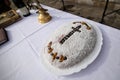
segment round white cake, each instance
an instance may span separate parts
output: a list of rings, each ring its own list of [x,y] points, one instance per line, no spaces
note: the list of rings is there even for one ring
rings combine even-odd
[[[47,42],[47,44],[45,46],[44,50],[44,54],[43,54],[45,57],[46,61],[52,65],[53,67],[61,69],[64,69],[72,67],[77,64],[79,63],[89,56],[94,49],[97,39],[97,35],[95,30],[94,27],[93,27],[87,23],[83,22],[73,22],[65,26],[61,27],[55,31],[55,32]]]

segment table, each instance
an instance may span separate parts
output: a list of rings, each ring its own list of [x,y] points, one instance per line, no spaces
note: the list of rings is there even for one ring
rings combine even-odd
[[[70,14],[53,8],[45,6],[42,7],[49,9],[48,10],[50,11],[48,11],[53,18],[51,21],[45,24],[42,24],[38,23],[38,16],[33,10],[31,16],[24,18],[20,21],[6,28],[10,41],[5,44],[1,46],[0,47],[0,80],[119,80],[120,78],[120,44],[120,30],[92,21],[87,19]],[[54,74],[48,71],[41,63],[40,59],[41,49],[43,48],[44,44],[49,38],[52,32],[54,32],[62,24],[72,21],[76,21],[77,20],[81,20],[86,21],[92,24],[94,24],[98,26],[102,32],[103,36],[103,46],[101,51],[99,55],[96,60],[85,69],[79,72],[72,75],[66,76],[57,76]]]

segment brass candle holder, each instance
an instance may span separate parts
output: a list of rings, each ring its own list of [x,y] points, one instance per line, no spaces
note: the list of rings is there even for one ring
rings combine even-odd
[[[38,0],[34,0],[34,4],[31,0],[27,0],[26,3],[26,4],[29,8],[30,9],[35,9],[36,10],[37,8],[38,12],[37,13],[39,14],[38,19],[39,22],[43,24],[44,23],[45,23],[49,22],[52,18],[47,11],[47,9],[45,9],[41,6],[39,1]]]
[[[49,14],[46,9],[41,8],[41,9],[38,10],[39,16],[38,17],[38,21],[43,24],[49,22],[52,18]]]

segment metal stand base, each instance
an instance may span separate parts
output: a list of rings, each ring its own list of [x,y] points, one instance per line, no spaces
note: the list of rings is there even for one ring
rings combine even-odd
[[[64,2],[64,0],[61,0],[63,7],[63,11],[67,10],[66,9]]]
[[[102,16],[100,23],[104,23],[104,17],[111,14],[115,12],[119,12],[120,10],[120,9],[116,10],[111,11],[113,12],[106,13],[108,6],[109,0],[107,0],[105,6]]]
[[[105,6],[102,16],[101,21],[99,22],[103,23],[104,21],[105,14],[108,7],[108,4],[109,0],[107,0]]]

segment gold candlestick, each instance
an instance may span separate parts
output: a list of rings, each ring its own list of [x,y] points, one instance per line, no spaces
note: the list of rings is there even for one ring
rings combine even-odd
[[[44,23],[50,22],[49,21],[53,18],[49,15],[48,11],[47,13],[45,9],[41,8],[40,10],[39,8],[38,14],[39,12],[38,21],[43,24]]]
[[[27,0],[26,2],[26,6],[27,5],[29,9],[35,9],[36,10],[37,8],[39,16],[38,17],[38,21],[43,24],[44,23],[45,23],[49,22],[52,18],[47,11],[47,9],[45,9],[41,6],[39,1],[38,0],[34,0],[34,4],[31,0]]]

